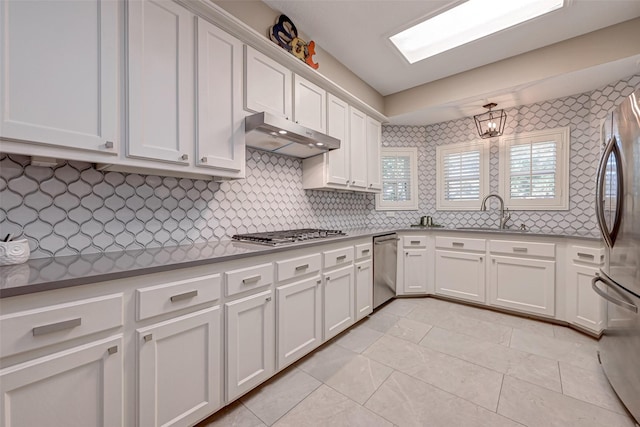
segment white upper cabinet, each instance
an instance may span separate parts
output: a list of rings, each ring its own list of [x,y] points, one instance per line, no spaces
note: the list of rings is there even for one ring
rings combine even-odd
[[[242,99],[242,42],[201,18],[197,18],[197,98],[198,112],[196,149],[197,153],[196,163],[198,166],[236,171],[243,171],[245,166],[245,152]]]
[[[367,117],[364,113],[352,107],[350,109],[350,144],[351,172],[350,176],[351,180],[350,187],[363,189],[367,187],[367,161],[368,157],[367,152]]]
[[[382,190],[381,173],[381,123],[368,116],[367,118],[366,124],[367,150],[367,188],[370,190]]]
[[[245,53],[245,109],[254,112],[267,112],[288,119],[292,118],[292,98],[291,94],[292,86],[292,74],[289,69],[259,52],[250,46],[246,46]]]
[[[114,1],[89,0],[85,1],[57,1],[1,1],[0,6],[0,108],[0,137],[74,149],[116,154],[118,149],[118,3]]]
[[[349,109],[348,104],[331,94],[329,94],[327,104],[327,131],[328,135],[341,140],[341,149],[333,150],[326,154],[327,158],[326,162],[327,172],[327,183],[342,186],[348,186],[350,174],[349,137]]]
[[[133,0],[127,2],[128,18],[127,34],[128,50],[128,100],[129,104],[128,139],[128,156],[189,165],[193,156],[194,124],[194,90],[193,47],[194,42],[193,17],[191,13],[176,3],[169,1],[141,1]]]
[[[295,74],[294,79],[294,121],[301,125],[319,132],[326,133],[326,128],[327,94],[325,90],[303,78]]]

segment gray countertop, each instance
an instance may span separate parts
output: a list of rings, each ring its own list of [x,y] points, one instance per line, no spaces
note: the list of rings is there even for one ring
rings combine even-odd
[[[3,298],[123,278],[221,262],[248,257],[285,251],[293,249],[380,235],[393,232],[423,231],[486,234],[504,236],[574,238],[596,241],[601,238],[594,234],[578,234],[564,235],[551,232],[523,232],[516,230],[462,230],[446,228],[412,227],[397,227],[384,229],[366,229],[346,230],[348,235],[295,243],[274,247],[226,240],[183,246],[179,246],[59,257],[32,259],[23,264],[0,267],[0,298]]]

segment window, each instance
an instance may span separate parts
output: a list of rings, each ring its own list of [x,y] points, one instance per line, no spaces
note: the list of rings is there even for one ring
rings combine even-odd
[[[500,192],[505,200],[505,206],[511,209],[530,210],[568,210],[569,181],[568,177],[569,163],[569,127],[525,133],[501,138],[500,173]]]
[[[376,195],[376,210],[418,210],[417,165],[417,148],[408,148],[382,147],[381,152],[382,178],[382,190],[380,194]]]
[[[441,210],[479,210],[482,198],[487,194],[489,178],[488,173],[488,163],[487,144],[483,142],[444,145],[436,148],[437,168],[437,194],[436,209]]]

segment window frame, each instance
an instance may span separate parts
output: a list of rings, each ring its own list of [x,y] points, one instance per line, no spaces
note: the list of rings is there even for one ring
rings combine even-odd
[[[458,211],[479,210],[482,200],[489,192],[489,142],[485,140],[476,140],[474,141],[461,143],[441,145],[436,147],[436,210],[441,211]],[[444,200],[445,191],[444,186],[445,181],[443,176],[444,168],[443,160],[445,155],[451,153],[460,153],[474,151],[478,151],[478,148],[480,153],[479,168],[480,191],[478,200]]]
[[[499,167],[499,192],[504,199],[505,207],[514,210],[569,210],[569,197],[570,189],[569,185],[570,157],[570,127],[555,128],[515,134],[501,137],[499,142],[500,146]],[[556,196],[552,199],[511,199],[510,194],[510,183],[511,179],[510,166],[510,149],[511,145],[533,143],[537,140],[540,142],[554,140],[556,144],[556,159],[555,182]]]
[[[381,147],[380,167],[381,169],[381,182],[382,190],[376,194],[375,201],[375,209],[379,211],[413,211],[419,209],[418,176],[418,151],[417,147]],[[382,175],[382,161],[383,157],[391,155],[400,156],[405,156],[409,157],[410,165],[410,176],[411,196],[410,200],[401,202],[397,201],[386,201],[382,200],[382,192],[384,188],[384,179]]]

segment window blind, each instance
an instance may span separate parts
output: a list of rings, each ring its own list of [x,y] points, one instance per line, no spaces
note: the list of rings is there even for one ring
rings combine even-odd
[[[410,201],[412,197],[411,190],[411,160],[409,156],[395,155],[393,156],[382,156],[382,192],[381,196],[383,201],[400,202]]]
[[[444,198],[449,201],[460,200],[480,200],[480,150],[475,150],[456,153],[448,153],[444,155],[443,162],[444,194]]]
[[[556,197],[556,179],[557,147],[556,141],[544,141],[513,145],[510,146],[510,198],[515,199],[552,199]]]

